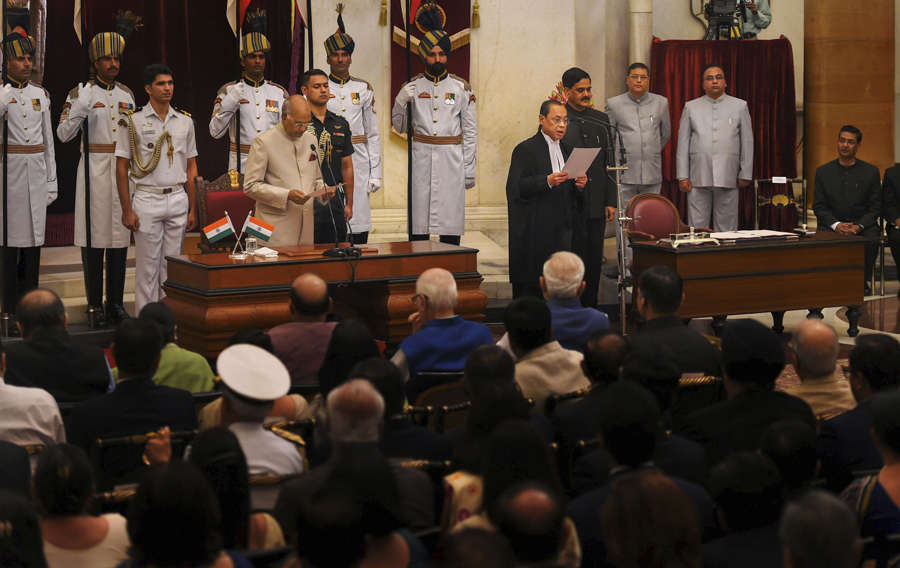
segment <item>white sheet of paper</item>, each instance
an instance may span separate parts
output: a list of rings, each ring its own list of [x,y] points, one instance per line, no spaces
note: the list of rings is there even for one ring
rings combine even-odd
[[[568,173],[571,178],[575,178],[586,174],[587,169],[589,168],[601,150],[600,148],[574,148],[563,167],[562,172]]]

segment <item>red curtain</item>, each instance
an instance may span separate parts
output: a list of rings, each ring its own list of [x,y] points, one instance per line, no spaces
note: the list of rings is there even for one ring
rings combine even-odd
[[[651,51],[652,91],[668,98],[672,128],[672,137],[662,156],[663,180],[662,193],[676,204],[686,221],[686,195],[678,190],[675,160],[679,123],[684,103],[702,95],[701,74],[703,67],[710,63],[719,63],[727,75],[727,93],[748,102],[754,133],[754,180],[784,175],[789,178],[796,177],[796,108],[793,57],[790,41],[783,36],[776,40],[728,41],[654,40]],[[797,214],[793,207],[778,208],[768,205],[760,208],[760,227],[788,231],[796,226]],[[753,190],[749,188],[741,193],[739,223],[740,228],[752,228],[754,220]],[[760,184],[760,195],[764,197],[777,193],[788,193],[784,185]]]
[[[174,105],[191,113],[195,122],[199,173],[207,179],[218,177],[227,169],[226,139],[214,140],[208,134],[208,123],[217,89],[223,84],[236,78],[237,71],[235,38],[227,22],[225,12],[226,0],[81,0],[87,21],[86,42],[97,32],[114,30],[114,15],[118,9],[129,10],[143,17],[144,27],[134,32],[127,43],[119,80],[133,90],[137,105],[146,105],[147,97],[142,86],[141,71],[146,64],[164,62],[173,69],[175,84]],[[53,121],[55,126],[69,90],[84,79],[86,58],[73,30],[74,0],[53,0],[48,2],[47,53],[43,84],[51,95]],[[60,198],[48,210],[47,245],[67,245],[72,243],[72,212],[74,208],[75,179],[79,153],[78,141],[63,144],[56,140],[56,151]],[[291,3],[284,0],[252,0],[248,10],[265,9],[267,13],[267,34],[273,48],[268,64],[267,77],[289,89],[291,41],[290,16]]]

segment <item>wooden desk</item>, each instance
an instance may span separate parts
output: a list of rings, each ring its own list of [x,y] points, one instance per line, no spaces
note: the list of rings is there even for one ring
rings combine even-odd
[[[668,265],[683,277],[685,298],[678,313],[683,317],[698,317],[771,311],[775,320],[774,331],[783,332],[782,320],[784,311],[832,306],[848,306],[849,336],[858,334],[859,307],[863,302],[864,239],[860,237],[846,237],[831,233],[819,233],[797,241],[770,241],[728,245],[672,248],[664,244],[633,242],[634,259],[632,271],[636,279],[640,272],[656,264]]]
[[[223,253],[185,255],[168,257],[168,279],[164,286],[167,296],[165,301],[175,312],[179,328],[179,344],[212,358],[222,350],[236,331],[249,328],[266,329],[291,320],[288,295],[291,282],[302,273],[313,272],[328,282],[336,313],[343,317],[354,317],[364,320],[377,338],[398,343],[411,332],[406,318],[415,310],[409,298],[415,293],[415,281],[424,270],[434,267],[444,268],[454,274],[459,292],[457,311],[468,319],[482,320],[488,297],[480,288],[482,278],[477,269],[477,250],[429,241],[365,245],[378,252],[368,252],[358,259],[327,258],[320,255],[328,246],[291,247],[299,255],[292,257],[281,255],[276,259],[249,258],[245,260],[233,260]]]

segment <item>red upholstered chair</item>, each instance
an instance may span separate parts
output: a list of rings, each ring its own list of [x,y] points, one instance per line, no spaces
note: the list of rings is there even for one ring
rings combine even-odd
[[[626,224],[625,228],[627,236],[630,242],[639,241],[656,241],[663,238],[668,238],[670,234],[690,231],[688,226],[682,222],[678,211],[672,202],[662,195],[649,193],[635,195],[626,206],[626,216],[635,219]],[[695,228],[696,231],[712,231],[707,228]]]
[[[255,201],[245,195],[242,189],[243,174],[237,176],[236,186],[232,186],[231,175],[227,172],[209,183],[199,176],[195,179],[197,191],[198,210],[198,219],[200,228],[223,217],[227,210],[236,231],[239,231],[247,215],[255,207]],[[201,231],[201,242],[199,246],[203,252],[215,252],[231,250],[235,243],[235,237],[227,237],[211,245]]]

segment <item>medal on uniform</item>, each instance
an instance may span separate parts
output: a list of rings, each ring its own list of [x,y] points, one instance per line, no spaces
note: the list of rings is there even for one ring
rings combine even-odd
[[[266,101],[266,111],[271,112],[278,112],[279,110],[277,101],[268,99]]]
[[[32,103],[34,111],[40,111],[41,109],[41,104],[40,99],[34,98],[36,99],[32,99]]]
[[[105,104],[99,101],[94,104],[92,108],[105,108]],[[35,110],[39,110],[39,103],[35,108]],[[33,99],[33,102],[37,100],[38,99]]]
[[[448,105],[454,105],[455,103],[455,93],[445,93],[445,104]]]
[[[133,104],[128,102],[120,101],[118,104],[118,108],[120,112],[128,111],[129,110],[133,110]]]
[[[352,104],[359,105],[360,103],[360,96],[358,92],[355,92],[351,93],[351,98]]]

